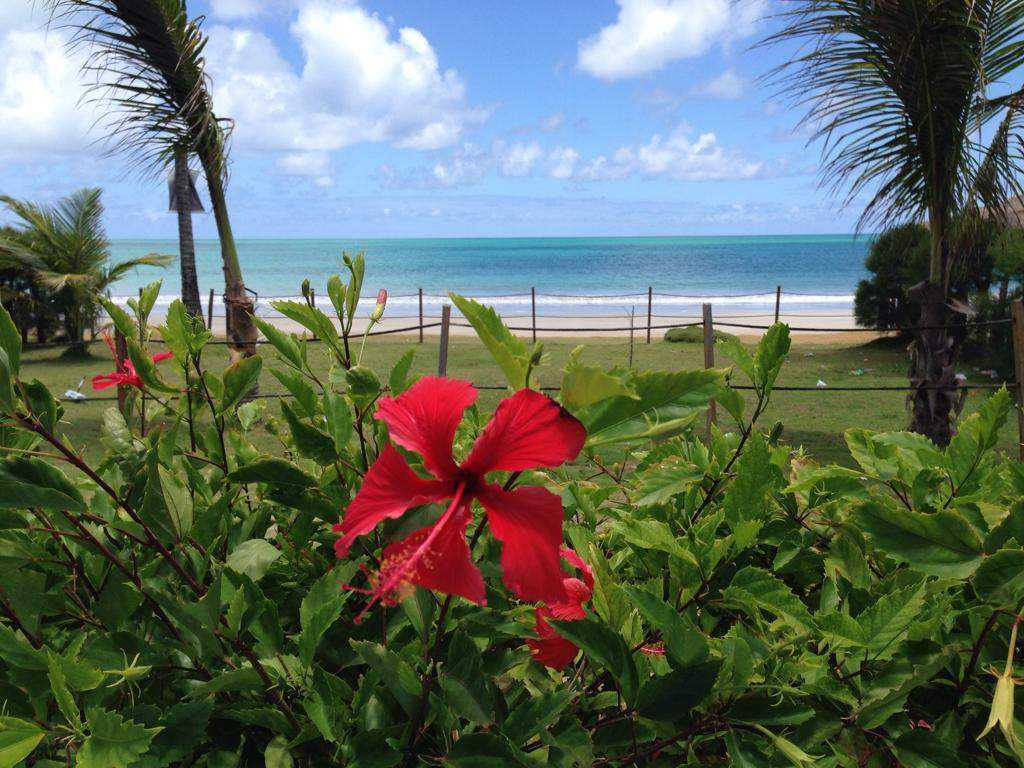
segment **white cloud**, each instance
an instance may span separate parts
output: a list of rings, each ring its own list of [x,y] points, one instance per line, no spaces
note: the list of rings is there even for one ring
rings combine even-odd
[[[647,178],[666,178],[685,182],[748,179],[760,177],[765,171],[763,162],[724,148],[712,132],[701,133],[694,141],[688,126],[683,124],[667,136],[656,134],[645,144],[621,146],[610,158],[600,155],[582,165],[575,179],[582,181],[616,180],[636,175]]]
[[[277,159],[276,164],[279,170],[286,175],[309,179],[317,187],[325,188],[333,185],[333,180],[331,176],[331,165],[328,153],[320,152],[303,152],[284,155]]]
[[[694,96],[726,100],[733,100],[741,98],[745,92],[748,84],[746,80],[736,73],[735,69],[729,68],[718,75],[691,88],[690,94]]]
[[[257,31],[222,26],[211,29],[211,43],[207,52],[217,110],[236,119],[236,140],[244,148],[291,151],[332,151],[361,142],[387,142],[403,148],[435,149],[456,143],[467,128],[486,120],[488,110],[467,106],[463,81],[455,70],[441,70],[437,55],[424,35],[414,28],[401,28],[394,37],[385,22],[355,2],[340,0],[305,0],[290,30],[301,48],[303,64],[298,72],[284,59],[271,39]]]
[[[615,22],[579,43],[578,66],[587,73],[605,80],[614,80],[643,75],[660,69],[670,62],[702,55],[718,43],[726,43],[750,35],[766,8],[766,0],[632,0],[617,0],[620,11]]]
[[[567,179],[572,178],[575,172],[576,164],[580,158],[580,153],[571,147],[564,147],[560,146],[551,151],[548,158],[549,162],[549,167],[548,174],[551,178],[558,179]]]
[[[66,49],[67,33],[45,30],[39,17],[26,13],[14,14],[8,9],[2,12],[17,24],[0,33],[0,159],[25,160],[27,156],[43,153],[78,153],[89,150],[98,133],[91,129],[99,114],[92,105],[80,104],[85,82],[81,74],[82,52],[72,53]]]
[[[542,132],[551,132],[561,127],[565,122],[565,117],[564,113],[556,112],[542,118],[539,123],[539,127]]]
[[[489,171],[493,162],[492,155],[487,151],[472,144],[465,144],[454,152],[449,160],[436,162],[431,169],[428,179],[421,185],[448,188],[465,185],[477,182]]]
[[[543,151],[537,142],[526,143],[516,142],[500,151],[499,169],[502,175],[513,177],[521,177],[529,175],[538,161],[543,157]]]

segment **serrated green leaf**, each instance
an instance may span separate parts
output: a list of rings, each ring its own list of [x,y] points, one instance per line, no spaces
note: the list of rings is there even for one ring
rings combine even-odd
[[[118,713],[96,707],[88,710],[87,715],[89,733],[77,755],[76,768],[130,768],[147,750],[152,740],[162,730],[158,728],[146,728],[130,720],[125,719]]]
[[[449,293],[451,300],[466,319],[473,327],[478,337],[498,365],[513,391],[530,386],[527,377],[530,368],[530,355],[524,342],[512,334],[494,309],[454,293]]]

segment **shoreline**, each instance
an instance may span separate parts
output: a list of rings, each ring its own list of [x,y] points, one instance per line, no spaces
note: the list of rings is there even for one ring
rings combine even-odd
[[[780,321],[789,324],[792,334],[804,341],[827,344],[844,343],[863,343],[885,335],[872,330],[858,330],[851,310],[844,311],[780,314]],[[537,315],[537,341],[547,338],[615,339],[629,338],[629,315],[605,315],[553,316]],[[774,313],[722,312],[714,314],[715,327],[745,340],[757,340],[763,333],[764,329],[735,327],[731,324],[765,326],[772,325]],[[373,328],[376,336],[392,335],[396,338],[418,338],[418,318],[405,316],[390,317],[386,316]],[[651,326],[701,325],[701,319],[694,315],[661,315],[653,313]],[[514,334],[529,341],[533,335],[530,316],[507,316],[503,318]],[[301,335],[306,330],[292,319],[281,317],[261,317],[280,330]],[[441,313],[424,313],[424,332],[424,338],[438,338],[440,330]],[[450,332],[453,337],[474,336],[474,332],[462,316],[453,311]],[[638,344],[646,341],[646,315],[634,317],[633,335]],[[214,316],[213,334],[220,339],[225,336],[224,317]],[[366,327],[366,318],[357,317],[353,326],[352,337],[361,336]],[[663,339],[666,328],[652,326],[651,342]],[[163,320],[155,311],[150,324],[157,324]]]

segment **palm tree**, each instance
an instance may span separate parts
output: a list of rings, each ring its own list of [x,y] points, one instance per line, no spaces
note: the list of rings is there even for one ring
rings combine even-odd
[[[173,165],[177,153],[183,149],[198,158],[206,179],[219,236],[225,284],[228,335],[233,358],[254,354],[257,332],[251,314],[253,307],[243,280],[226,201],[228,122],[214,114],[203,54],[207,41],[198,19],[189,19],[185,0],[48,0],[58,17],[76,31],[74,42],[92,51],[86,68],[96,75],[95,95],[109,105],[113,146],[131,155],[142,168],[161,173]]]
[[[195,256],[195,245],[192,225],[193,193],[192,175],[189,167],[187,150],[180,150],[175,153],[173,183],[179,235],[179,256],[181,279],[181,297],[186,310],[192,316],[202,319],[202,310],[199,292]]]
[[[951,439],[956,396],[954,339],[942,327],[951,322],[947,301],[951,268],[964,254],[961,244],[970,241],[957,233],[958,222],[978,221],[979,210],[997,215],[1020,189],[1021,157],[1016,140],[1023,91],[992,98],[990,85],[1003,88],[1021,64],[1021,37],[1024,32],[1024,4],[1019,0],[793,0],[781,16],[783,27],[766,42],[794,41],[802,47],[773,74],[784,91],[803,107],[815,138],[823,141],[822,181],[836,191],[845,188],[847,205],[864,194],[868,198],[858,226],[877,225],[880,230],[906,222],[927,220],[931,235],[928,279],[912,289],[911,296],[919,306],[910,373],[911,428],[944,446]]]
[[[84,352],[84,330],[94,325],[99,312],[98,298],[130,270],[143,265],[160,266],[168,264],[171,257],[152,254],[111,265],[108,240],[102,223],[103,209],[100,189],[81,189],[51,207],[0,196],[0,200],[19,221],[22,227],[12,235],[0,236],[0,261],[26,271],[34,281],[49,291],[62,318],[71,353]]]

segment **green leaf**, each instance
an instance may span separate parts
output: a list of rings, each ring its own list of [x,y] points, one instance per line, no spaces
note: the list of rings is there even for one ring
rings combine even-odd
[[[808,631],[813,623],[807,608],[793,593],[785,583],[769,572],[755,567],[746,567],[739,571],[722,594],[724,602],[754,612],[765,611],[777,617],[799,631]]]
[[[228,479],[237,483],[247,483],[260,482],[297,488],[309,488],[317,484],[315,479],[293,464],[283,459],[270,458],[257,460],[235,470],[228,475]]]
[[[6,308],[0,305],[0,348],[6,353],[11,375],[16,378],[19,372],[22,347],[21,335]]]
[[[676,608],[650,592],[628,585],[624,590],[644,618],[651,626],[660,631],[667,652],[675,665],[681,667],[690,667],[704,661],[708,655],[708,644],[703,634],[677,611]]]
[[[617,683],[624,699],[631,703],[635,700],[638,686],[638,676],[636,667],[628,648],[620,635],[608,626],[588,618],[575,621],[549,621],[559,634],[579,646],[592,661],[608,670]]]
[[[695,707],[701,704],[710,694],[713,688],[721,665],[721,661],[713,660],[676,670],[660,676],[654,677],[647,681],[640,690],[638,698],[638,710],[643,717],[663,722],[672,722],[682,719]]]
[[[380,382],[375,373],[365,366],[355,366],[346,371],[345,376],[348,387],[348,394],[357,405],[364,408],[380,394],[381,390]]]
[[[487,349],[503,373],[511,388],[516,390],[528,387],[530,383],[527,379],[530,368],[530,355],[524,342],[512,334],[492,307],[485,306],[473,300],[450,292],[449,296],[457,308],[473,327],[478,337]]]
[[[643,519],[628,518],[620,520],[614,520],[611,524],[611,528],[628,542],[636,547],[661,551],[679,558],[694,565],[698,565],[697,559],[690,550],[682,544],[687,540],[678,538],[672,533],[667,524],[659,520],[649,518]]]
[[[264,753],[265,768],[293,768],[295,764],[288,747],[288,741],[283,735],[278,735],[269,743]]]
[[[867,501],[855,510],[855,519],[877,548],[899,561],[907,563],[911,568],[927,574],[956,578],[969,577],[981,563],[983,552],[982,540],[976,530],[956,511],[944,510],[933,514],[917,512],[884,504],[877,501]]]
[[[81,718],[79,710],[67,681],[60,658],[57,654],[51,651],[47,651],[48,677],[51,691],[59,709],[73,729],[81,731]]]
[[[410,374],[411,365],[414,358],[415,350],[409,349],[402,355],[392,368],[389,376],[388,385],[389,390],[392,396],[395,397],[402,393],[411,385]]]
[[[129,359],[133,365],[140,380],[147,389],[158,392],[172,393],[177,392],[176,388],[166,384],[160,379],[159,373],[150,353],[146,350],[134,339],[128,338],[126,342]]]
[[[348,402],[343,396],[329,392],[324,394],[323,403],[328,429],[333,440],[335,448],[339,455],[344,453],[354,433],[354,424],[352,412]]]
[[[418,711],[422,688],[420,679],[406,662],[393,652],[373,642],[350,640],[351,646],[362,660],[375,671],[408,715],[415,716]]]
[[[244,398],[257,384],[262,367],[262,358],[257,355],[238,359],[225,370],[223,377],[223,392],[219,412],[224,413],[228,411]]]
[[[11,369],[11,364],[5,351],[0,348],[0,407],[6,414],[12,414],[16,411],[17,407],[18,398],[15,393],[15,376]]]
[[[662,372],[648,371],[634,373],[629,382],[638,397],[621,396],[609,398],[581,410],[576,414],[587,430],[587,446],[593,447],[622,442],[629,442],[671,435],[678,432],[693,421],[707,406],[722,381],[721,373],[713,369],[700,371]]]
[[[302,601],[300,608],[300,622],[302,630],[299,636],[299,655],[303,666],[307,667],[311,664],[317,647],[322,637],[330,627],[340,616],[343,607],[348,597],[348,592],[342,587],[353,575],[357,566],[354,562],[347,562],[337,566],[315,582]]]
[[[316,308],[312,308],[305,304],[293,301],[272,301],[271,306],[284,315],[303,326],[312,333],[314,337],[322,339],[337,351],[340,341],[337,330],[328,316]]]
[[[26,457],[0,461],[0,508],[13,509],[36,507],[51,510],[61,510],[84,511],[86,506],[82,495],[58,468],[39,459]]]
[[[284,359],[296,368],[303,369],[302,354],[298,340],[292,335],[280,330],[273,324],[254,316],[254,321],[261,333]]]
[[[130,720],[126,720],[118,713],[96,707],[88,710],[87,716],[90,733],[77,754],[76,768],[128,768],[147,751],[152,740],[162,730],[158,728],[146,728]]]
[[[115,303],[104,297],[97,297],[117,330],[124,336],[126,340],[138,340],[139,336],[139,330],[137,324],[125,310]]]
[[[742,521],[762,520],[771,516],[772,510],[768,503],[768,495],[773,486],[774,475],[770,451],[762,436],[755,432],[750,438],[745,449],[736,464],[736,476],[728,486],[723,504],[727,521],[734,526]]]
[[[317,396],[312,387],[298,371],[270,369],[270,373],[286,388],[301,408],[307,418],[314,418],[317,414]]]
[[[584,347],[580,346],[573,350],[564,371],[561,389],[561,400],[567,409],[573,412],[606,399],[619,396],[635,399],[639,397],[624,375],[614,376],[598,368],[581,364],[578,358]]]
[[[675,496],[685,492],[704,477],[704,473],[698,465],[684,457],[672,456],[648,468],[640,475],[634,502],[638,507],[643,507],[663,504]]]
[[[139,324],[144,327],[147,323],[151,312],[155,304],[160,292],[162,284],[162,280],[157,280],[150,283],[144,287],[135,303]]]
[[[188,487],[174,474],[161,465],[158,465],[159,480],[164,502],[170,519],[171,527],[178,541],[181,541],[188,537],[194,523],[194,507],[192,498]]]
[[[281,401],[281,408],[289,427],[295,446],[302,455],[312,459],[322,465],[327,465],[337,460],[338,456],[334,441],[331,436],[311,425],[301,421],[286,401]]]
[[[13,768],[32,753],[45,735],[45,731],[34,723],[14,717],[0,717],[0,768]]]
[[[456,741],[445,757],[445,763],[456,768],[510,768],[516,766],[527,766],[531,765],[519,751],[513,748],[505,738],[497,734],[479,732],[465,735]]]
[[[251,539],[240,544],[231,552],[226,561],[227,567],[236,572],[246,575],[255,582],[263,578],[277,559],[282,555],[281,551],[264,539]]]
[[[523,744],[533,736],[556,722],[573,697],[569,690],[556,690],[537,695],[529,696],[506,717],[500,728],[513,744]]]
[[[1024,600],[1024,549],[1001,549],[985,558],[973,576],[973,587],[980,599],[1007,608],[1014,608]]]
[[[755,384],[766,393],[771,391],[786,356],[789,352],[791,343],[789,327],[781,323],[775,323],[764,334],[758,344],[754,357]]]

